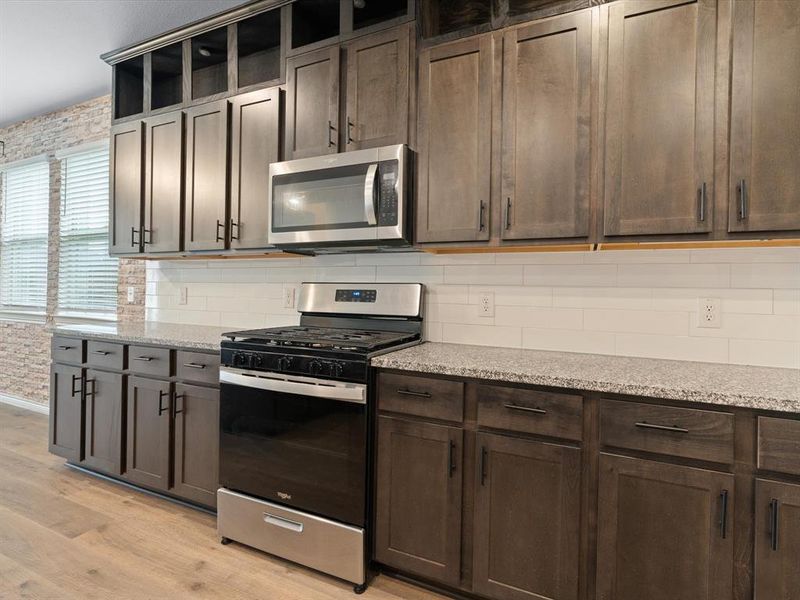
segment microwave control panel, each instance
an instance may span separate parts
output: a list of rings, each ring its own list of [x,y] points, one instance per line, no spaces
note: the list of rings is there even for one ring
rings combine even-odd
[[[386,161],[380,163],[378,175],[380,182],[380,197],[378,209],[378,226],[390,226],[397,225],[398,221],[398,196],[397,192],[398,172],[398,161]]]

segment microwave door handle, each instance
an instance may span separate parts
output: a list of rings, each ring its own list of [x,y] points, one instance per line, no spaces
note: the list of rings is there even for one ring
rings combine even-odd
[[[364,207],[367,223],[373,226],[377,225],[377,221],[375,207],[375,182],[378,170],[378,163],[373,163],[368,168],[365,179],[364,192]]]

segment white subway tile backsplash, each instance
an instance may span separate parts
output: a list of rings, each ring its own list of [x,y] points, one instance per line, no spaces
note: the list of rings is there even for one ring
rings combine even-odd
[[[418,282],[426,284],[424,338],[433,341],[737,363],[800,368],[800,248],[748,248],[712,250],[657,250],[544,253],[510,253],[439,255],[416,252],[229,261],[152,261],[147,264],[146,313],[147,320],[224,326],[232,329],[296,324],[299,318],[295,308],[283,309],[283,288],[305,281]],[[722,299],[720,329],[698,329],[699,298],[714,297]],[[493,293],[495,315],[487,317],[477,313],[481,293]],[[187,288],[188,304],[179,305],[180,291]]]

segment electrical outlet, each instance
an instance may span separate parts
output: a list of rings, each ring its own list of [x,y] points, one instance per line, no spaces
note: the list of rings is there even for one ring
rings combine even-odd
[[[188,287],[184,286],[180,288],[180,296],[178,304],[181,305],[187,305],[188,303]]]
[[[296,288],[292,286],[287,286],[283,288],[283,307],[289,309],[294,308],[295,304]]]
[[[495,307],[494,302],[494,292],[482,292],[479,297],[479,307],[478,311],[480,316],[485,317],[489,317],[494,316],[494,311]]]
[[[127,289],[127,302],[130,304],[134,302],[135,298],[135,288],[132,286],[128,286]]]
[[[721,328],[721,302],[719,298],[699,298],[699,305],[698,326],[701,328]]]

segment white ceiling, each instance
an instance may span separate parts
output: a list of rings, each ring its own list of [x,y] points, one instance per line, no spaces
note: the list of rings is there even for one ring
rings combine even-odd
[[[0,127],[111,92],[111,68],[98,58],[100,54],[131,44],[243,3],[248,0],[0,0]]]

